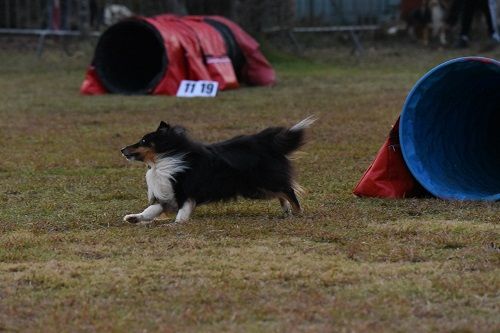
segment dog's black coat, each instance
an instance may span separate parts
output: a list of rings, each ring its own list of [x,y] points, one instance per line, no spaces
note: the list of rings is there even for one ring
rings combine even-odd
[[[122,150],[125,156],[129,158],[133,155],[132,151],[139,148],[152,150],[159,159],[169,156],[183,156],[183,162],[185,169],[173,175],[173,186],[178,207],[182,207],[185,201],[189,199],[195,201],[197,205],[205,203],[234,199],[241,197],[256,199],[279,197],[288,200],[294,208],[301,209],[294,190],[293,171],[291,163],[287,156],[304,144],[305,134],[303,127],[292,128],[276,127],[268,128],[254,135],[237,136],[229,140],[207,145],[192,140],[181,126],[170,126],[162,121],[157,130],[144,136],[141,141]],[[145,160],[143,156],[135,155],[134,159]]]

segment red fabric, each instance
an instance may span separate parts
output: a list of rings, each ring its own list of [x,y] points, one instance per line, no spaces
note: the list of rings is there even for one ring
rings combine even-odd
[[[367,170],[355,188],[353,192],[356,196],[363,197],[395,198],[416,197],[424,195],[425,191],[412,175],[408,169],[402,155],[399,138],[399,117],[390,133],[388,138],[379,151],[374,161]]]
[[[242,75],[244,82],[251,85],[259,85],[264,86],[271,85],[276,83],[276,74],[272,67],[261,52],[258,43],[238,25],[230,20],[220,16],[209,16],[209,18],[216,20],[228,26],[245,56],[246,60]]]
[[[150,94],[156,94],[175,95],[182,80],[214,80],[218,82],[221,90],[235,88],[239,86],[236,75],[227,54],[224,41],[217,31],[208,24],[202,22],[203,17],[188,17],[182,18],[172,15],[161,15],[149,18],[137,17],[132,19],[143,20],[154,26],[162,36],[167,54],[168,60],[167,69],[163,77]],[[211,18],[229,26],[246,59],[246,63],[243,69],[242,78],[246,83],[253,85],[269,85],[275,83],[276,79],[274,71],[269,63],[260,52],[258,43],[236,24],[222,17],[215,16]],[[92,95],[106,93],[106,90],[99,80],[96,70],[90,65],[80,90],[82,94]]]
[[[150,18],[140,17],[135,17],[134,19],[144,20],[155,27],[163,38],[168,60],[168,66],[163,77],[151,93],[156,94],[175,95],[179,86],[181,81],[185,79],[192,80],[210,80],[211,76],[203,62],[202,51],[195,34],[178,17],[171,15],[162,15]],[[80,90],[82,94],[90,95],[106,93],[106,89],[102,85],[94,68],[90,66]]]
[[[195,35],[190,28],[185,25],[178,17],[171,15],[162,15],[143,19],[153,25],[160,33],[164,41],[165,47],[167,51],[168,63],[167,69],[163,78],[153,91],[153,94],[158,94],[175,95],[179,86],[181,81],[185,79],[190,80],[210,80],[211,78],[209,73],[203,62],[202,55],[202,51]]]
[[[227,55],[227,50],[224,40],[216,29],[203,21],[205,17],[199,16],[188,16],[183,18],[183,22],[192,28],[193,33],[197,36],[198,41],[202,50],[205,65],[211,77],[211,79],[219,83],[219,89],[223,90],[236,88],[240,87],[230,59]]]
[[[86,73],[85,78],[81,86],[80,91],[82,94],[91,95],[98,95],[107,93],[107,91],[100,81],[94,66],[89,66]]]

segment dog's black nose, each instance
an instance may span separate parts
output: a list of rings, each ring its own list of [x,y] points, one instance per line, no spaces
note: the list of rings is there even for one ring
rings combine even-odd
[[[127,158],[128,160],[130,157],[130,152],[127,148],[126,146],[125,148],[123,148],[120,150],[123,156]]]

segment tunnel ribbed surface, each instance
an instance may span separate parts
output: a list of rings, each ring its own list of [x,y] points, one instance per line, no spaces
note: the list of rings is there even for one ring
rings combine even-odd
[[[500,63],[490,59],[474,57],[451,60],[435,68],[420,79],[410,93],[404,105],[400,123],[400,138],[403,155],[409,169],[416,179],[432,194],[443,199],[496,201],[500,200]]]
[[[234,71],[239,79],[241,78],[242,69],[245,64],[245,57],[234,36],[230,29],[223,23],[213,19],[205,18],[204,21],[218,31],[222,37],[225,43],[227,50],[228,57],[230,58],[233,66]]]

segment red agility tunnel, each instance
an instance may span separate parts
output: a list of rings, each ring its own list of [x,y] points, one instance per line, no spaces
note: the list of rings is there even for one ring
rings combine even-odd
[[[260,51],[258,43],[234,22],[219,16],[193,16],[179,17],[171,15],[161,15],[153,18],[137,17],[122,21],[112,26],[102,34],[96,47],[94,57],[81,88],[81,93],[90,95],[109,93],[132,94],[156,94],[175,95],[182,80],[210,80],[217,81],[221,90],[237,88],[242,83],[250,85],[273,85],[276,80],[275,72]]]

